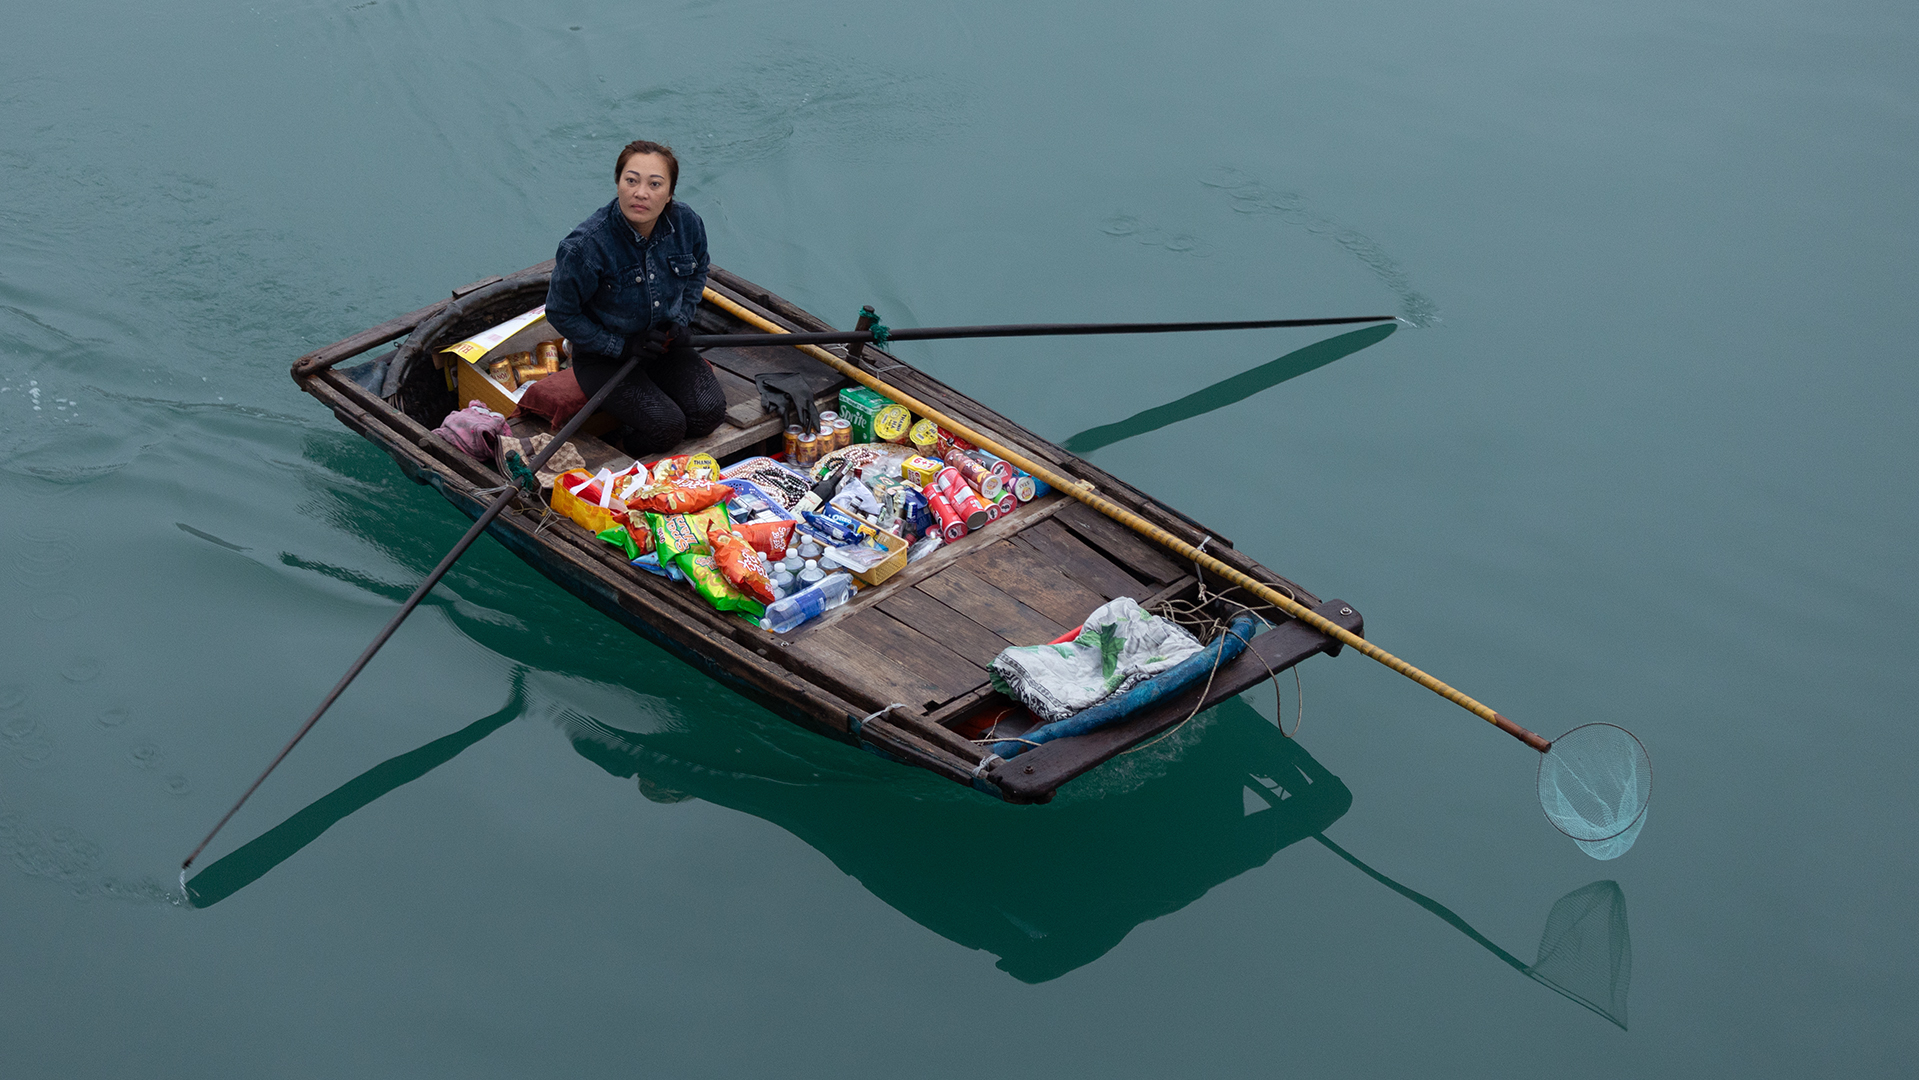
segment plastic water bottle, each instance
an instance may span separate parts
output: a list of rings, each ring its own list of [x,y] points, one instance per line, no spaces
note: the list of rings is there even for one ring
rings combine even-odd
[[[786,633],[808,620],[845,603],[852,593],[852,578],[845,573],[836,573],[826,577],[818,583],[777,601],[767,608],[763,628],[776,633]]]

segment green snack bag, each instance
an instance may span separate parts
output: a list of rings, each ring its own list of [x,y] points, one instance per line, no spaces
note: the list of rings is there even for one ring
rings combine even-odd
[[[726,580],[712,555],[686,553],[677,557],[675,561],[695,591],[717,610],[724,612],[737,612],[757,621],[764,617],[765,607],[756,600],[742,592]]]
[[[598,538],[624,551],[629,561],[639,558],[643,553],[639,550],[639,546],[625,527],[617,525],[597,534]]]
[[[732,531],[732,524],[724,506],[720,504],[694,514],[664,515],[648,512],[644,516],[655,540],[655,549],[663,565],[687,553],[711,555],[711,550],[707,540],[708,531],[716,525],[723,530]]]

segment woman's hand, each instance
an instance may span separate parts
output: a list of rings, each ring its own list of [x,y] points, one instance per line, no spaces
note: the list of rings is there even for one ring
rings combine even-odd
[[[629,359],[637,356],[649,361],[657,360],[663,357],[675,336],[677,325],[663,328],[655,328],[629,335],[625,338],[625,345],[620,359]]]

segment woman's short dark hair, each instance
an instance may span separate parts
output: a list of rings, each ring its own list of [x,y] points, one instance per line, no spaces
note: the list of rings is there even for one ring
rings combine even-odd
[[[669,175],[669,194],[676,190],[679,164],[671,148],[661,143],[645,140],[636,140],[626,145],[620,153],[616,162],[615,176],[616,182],[620,179],[627,161],[631,156],[643,153],[660,155],[667,163]]]

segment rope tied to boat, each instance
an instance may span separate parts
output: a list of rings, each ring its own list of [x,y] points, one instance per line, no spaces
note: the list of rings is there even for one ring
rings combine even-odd
[[[853,733],[858,734],[866,724],[885,715],[896,709],[901,709],[907,707],[902,703],[895,702],[887,705],[857,720],[853,726]]]
[[[891,331],[885,324],[876,322],[870,329],[872,336],[872,343],[877,346],[885,346],[890,340]]]
[[[1241,614],[1256,614],[1260,608],[1278,610],[1269,604],[1251,605],[1211,591],[1200,578],[1195,600],[1187,601],[1170,598],[1154,606],[1152,613],[1191,630],[1208,643],[1221,633],[1232,633],[1230,618],[1223,619],[1207,610],[1215,604],[1236,608]],[[1303,722],[1303,684],[1297,664],[1293,666],[1296,684],[1296,718],[1294,728],[1289,732],[1283,727],[1283,700],[1276,673],[1262,655],[1241,639],[1248,647],[1246,651],[1260,660],[1275,688],[1275,722],[1284,737],[1294,738]],[[1197,715],[1198,707],[1187,719],[1160,736],[1127,752],[1143,748],[1166,737]],[[1196,576],[1200,568],[1195,562]]]

